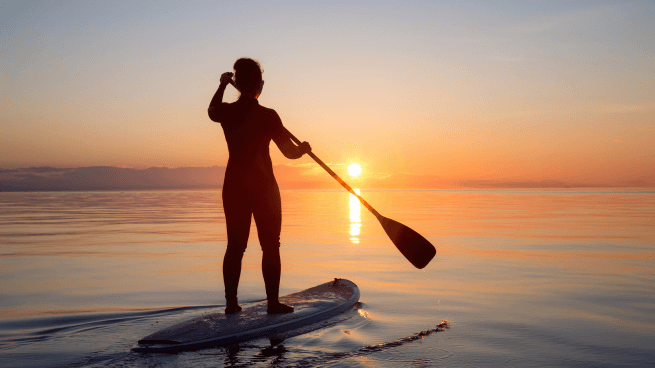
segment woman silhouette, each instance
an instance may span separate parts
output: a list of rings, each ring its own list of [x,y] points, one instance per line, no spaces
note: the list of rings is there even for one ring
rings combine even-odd
[[[262,268],[268,304],[267,312],[271,314],[288,313],[293,312],[294,307],[278,302],[281,270],[281,262],[279,253],[281,225],[281,200],[278,186],[274,176],[269,150],[270,141],[273,140],[286,158],[297,159],[312,150],[306,141],[296,147],[283,126],[280,118],[274,110],[259,105],[258,99],[263,87],[262,72],[258,62],[248,58],[240,58],[234,64],[235,75],[230,72],[222,74],[219,87],[210,104],[208,111],[211,120],[221,123],[228,146],[229,156],[222,192],[222,196],[227,230],[228,242],[223,264],[223,274],[225,289],[226,305],[225,314],[232,314],[241,310],[237,300],[237,292],[241,269],[243,255],[247,246],[251,222],[253,215],[257,227],[260,244],[263,251]],[[241,94],[235,103],[222,103],[224,91],[228,84],[233,84]]]

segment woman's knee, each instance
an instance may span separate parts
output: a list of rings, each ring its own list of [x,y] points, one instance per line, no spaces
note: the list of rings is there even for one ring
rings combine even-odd
[[[266,248],[262,247],[263,253],[263,262],[266,263],[278,263],[280,262],[280,258],[279,245],[278,247],[274,247]]]
[[[227,246],[226,253],[226,257],[237,257],[242,258],[246,249],[248,243],[244,244],[239,242],[240,243],[230,243],[229,241]]]

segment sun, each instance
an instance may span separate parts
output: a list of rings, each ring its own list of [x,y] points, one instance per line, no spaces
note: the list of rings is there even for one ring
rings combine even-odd
[[[361,166],[355,163],[351,164],[350,164],[347,169],[348,172],[352,177],[356,177],[360,175],[362,171],[362,170]]]

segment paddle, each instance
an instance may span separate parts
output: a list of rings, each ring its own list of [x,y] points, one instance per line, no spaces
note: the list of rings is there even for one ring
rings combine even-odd
[[[312,152],[306,153],[311,157],[337,181],[348,191],[353,195],[376,217],[391,240],[397,248],[416,268],[421,269],[425,267],[432,259],[436,255],[436,250],[432,244],[422,236],[410,228],[398,222],[381,215],[346,183],[333,171],[315,155]],[[294,135],[287,130],[287,132],[293,141],[297,144],[301,143]]]
[[[391,240],[400,252],[418,269],[422,269],[432,260],[436,253],[434,246],[422,236],[410,228],[398,222],[381,215],[360,196],[332,170],[315,155],[311,151],[307,154],[312,158],[348,191],[353,195],[376,217]],[[292,133],[285,129],[293,141],[297,144],[301,143]],[[229,83],[236,87],[234,80],[230,78]]]

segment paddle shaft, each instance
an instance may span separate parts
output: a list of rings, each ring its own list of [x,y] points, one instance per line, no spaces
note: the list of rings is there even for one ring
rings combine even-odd
[[[381,215],[367,202],[359,195],[345,182],[331,169],[320,159],[312,152],[306,153],[311,157],[325,170],[338,182],[348,191],[353,195],[374,215],[379,219]],[[302,143],[290,132],[285,128],[285,129],[291,138],[298,145]]]

